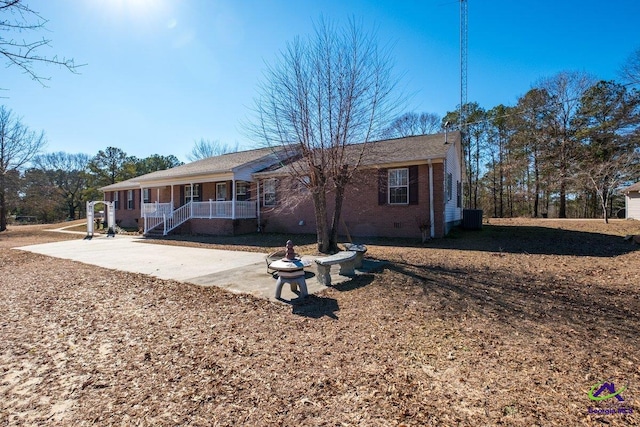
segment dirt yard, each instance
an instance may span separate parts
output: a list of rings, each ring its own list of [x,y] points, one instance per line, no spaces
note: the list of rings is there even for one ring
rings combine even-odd
[[[11,249],[33,243],[83,236],[48,232],[41,226],[14,226],[0,236],[0,425],[273,426],[563,426],[640,425],[640,245],[622,239],[625,235],[640,234],[639,221],[518,220],[492,220],[479,231],[455,231],[451,237],[420,245],[413,242],[367,241],[370,257],[389,262],[381,271],[354,279],[294,306],[139,275],[114,271]],[[283,236],[248,237],[237,239],[196,239],[155,243],[231,248],[269,252]],[[312,241],[300,235],[298,251],[313,251]],[[590,400],[589,392],[604,398],[614,390],[620,394],[600,401]],[[610,388],[598,393],[598,385],[604,380]]]

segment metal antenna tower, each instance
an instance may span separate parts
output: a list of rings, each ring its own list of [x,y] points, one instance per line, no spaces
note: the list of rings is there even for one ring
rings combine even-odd
[[[467,8],[468,4],[468,0],[460,0],[460,106],[459,123],[461,131],[465,131],[467,95],[467,48],[468,32],[467,28],[468,20],[468,12]]]

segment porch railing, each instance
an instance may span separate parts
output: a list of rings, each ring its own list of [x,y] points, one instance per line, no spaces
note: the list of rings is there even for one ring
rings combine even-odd
[[[256,218],[256,205],[255,201],[251,202],[243,201],[235,201],[235,218],[233,213],[233,201],[215,201],[211,200],[207,202],[193,202],[193,211],[192,218],[207,218],[211,219],[216,218],[240,219],[245,218]]]
[[[235,201],[235,216],[234,213],[234,201],[216,201],[211,200],[204,202],[190,202],[173,211],[171,203],[144,203],[142,209],[144,220],[144,232],[145,234],[150,230],[162,225],[164,236],[172,230],[188,220],[193,218],[206,219],[213,219],[217,218],[228,219],[244,219],[257,217],[257,206],[255,201]]]
[[[154,203],[143,203],[142,208],[142,213],[143,217],[150,218],[162,218],[166,215],[171,214],[172,210],[172,203],[160,203],[156,202]]]

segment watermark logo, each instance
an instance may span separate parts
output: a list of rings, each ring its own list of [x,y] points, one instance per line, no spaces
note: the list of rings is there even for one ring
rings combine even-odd
[[[628,386],[624,386],[618,390],[616,390],[614,382],[602,381],[592,386],[588,394],[590,399],[594,401],[601,401],[615,397],[619,402],[625,401],[621,394],[623,392],[627,389]]]
[[[620,403],[626,401],[622,395],[628,388],[628,384],[618,389],[612,380],[604,380],[593,385],[590,389],[588,395],[590,400],[598,403],[605,401],[618,403],[615,405],[607,405],[612,407],[605,408],[597,407],[588,407],[588,414],[592,415],[634,414],[634,409]]]

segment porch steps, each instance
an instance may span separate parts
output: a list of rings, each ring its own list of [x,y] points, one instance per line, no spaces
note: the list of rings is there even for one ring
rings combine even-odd
[[[162,224],[159,225],[161,226],[158,226],[152,229],[148,230],[147,231],[144,235],[145,237],[150,238],[160,238],[164,237]]]

